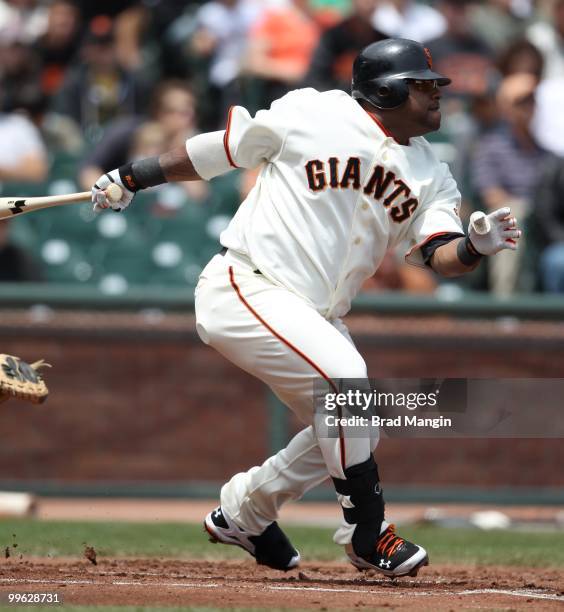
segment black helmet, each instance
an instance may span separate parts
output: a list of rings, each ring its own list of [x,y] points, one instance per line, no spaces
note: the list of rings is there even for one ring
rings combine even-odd
[[[364,99],[377,108],[386,109],[392,109],[400,106],[406,101],[409,95],[409,89],[407,84],[408,80],[435,80],[440,87],[451,83],[450,79],[433,71],[430,51],[420,43],[411,40],[395,38],[383,40],[372,44],[364,48],[359,54],[353,63],[352,96],[356,99]]]

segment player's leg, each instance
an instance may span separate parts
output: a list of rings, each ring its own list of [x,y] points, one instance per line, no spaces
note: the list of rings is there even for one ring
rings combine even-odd
[[[312,384],[315,377],[366,379],[366,366],[353,344],[300,298],[266,281],[240,266],[222,270],[222,264],[216,262],[216,269],[199,289],[197,297],[198,327],[203,338],[236,364],[263,380],[305,421],[312,420]],[[336,535],[337,543],[350,544],[357,566],[362,562],[373,568],[372,558],[383,528],[390,557],[380,557],[390,574],[395,574],[396,565],[408,570],[397,551],[412,552],[413,563],[424,551],[387,532],[383,519],[384,504],[378,482],[377,469],[370,452],[376,443],[369,439],[348,437],[346,427],[339,438],[317,438],[309,428],[297,435],[287,448],[268,460],[261,466],[235,476],[222,488],[222,505],[235,519],[238,526],[254,534],[275,518],[282,502],[299,497],[308,489],[324,480],[328,470],[334,481],[344,511],[346,524]],[[230,276],[229,286],[219,277],[227,271]]]
[[[366,380],[366,365],[353,343],[303,299],[283,288],[277,286],[237,261],[217,257],[205,271],[196,291],[197,328],[202,339],[240,367],[268,384],[306,425],[313,423],[313,385],[315,380],[325,379],[331,385],[334,378]],[[343,426],[339,437],[318,440],[330,476],[344,478],[344,468],[366,460],[370,454],[370,443],[367,437],[346,439],[347,428]]]
[[[298,348],[304,340],[319,339],[314,349],[326,360],[327,353],[333,355],[332,363],[340,356],[347,368],[345,375],[352,377],[366,376],[365,364],[350,342],[303,300],[254,273],[251,267],[235,262],[230,266],[227,257],[216,256],[205,269],[196,290],[197,329],[202,339],[240,367],[266,382],[305,421],[312,421],[312,380],[318,374],[312,361]],[[253,542],[246,539],[248,535],[256,536],[265,533],[276,519],[280,505],[285,501],[301,497],[305,491],[328,477],[328,467],[310,427],[293,439],[289,446],[263,465],[236,475],[222,489],[220,510],[206,517],[206,527],[212,536],[225,543],[236,543],[253,554],[258,552]],[[329,457],[336,463],[332,473],[342,477],[340,440],[323,440]],[[369,455],[369,446],[364,439],[355,445],[367,447],[362,453],[357,453],[359,462]],[[289,547],[283,545],[288,563],[294,562]],[[355,454],[350,447],[346,455],[354,461]],[[276,559],[266,565],[280,565]],[[249,299],[255,311],[251,313]],[[276,325],[275,330],[267,320]]]
[[[370,454],[366,461],[352,465],[348,463],[342,478],[332,478],[343,510],[343,520],[333,539],[336,543],[344,546],[351,561],[358,569],[376,569],[391,577],[417,574],[420,567],[428,564],[427,553],[423,548],[396,535],[394,526],[389,524],[384,517],[384,500],[377,467],[372,454],[379,441],[378,429],[371,428],[366,430],[370,445]],[[287,493],[292,490],[292,499],[299,499],[306,491],[323,482],[324,459],[316,432],[310,427],[298,434],[287,447],[269,459],[259,468],[254,468],[252,479],[256,482],[251,500],[264,499],[260,507],[267,507],[270,501],[270,516],[276,516],[281,504],[288,500]],[[333,320],[332,325],[354,346],[347,328],[341,320]],[[279,390],[279,396],[290,407],[296,399]],[[248,504],[244,503],[240,506],[244,511]],[[286,471],[285,465],[291,466]]]

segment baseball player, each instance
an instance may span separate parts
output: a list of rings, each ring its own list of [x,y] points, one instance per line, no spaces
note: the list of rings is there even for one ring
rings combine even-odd
[[[169,181],[209,179],[237,168],[261,168],[257,182],[220,238],[222,248],[202,272],[195,293],[197,329],[201,339],[243,369],[263,381],[306,425],[280,452],[246,472],[236,474],[222,487],[220,505],[206,516],[204,524],[213,541],[240,546],[256,558],[257,562],[283,571],[296,567],[301,557],[276,522],[281,507],[331,477],[343,512],[343,521],[334,537],[358,569],[375,569],[391,577],[413,575],[429,561],[425,549],[400,537],[385,519],[382,490],[374,455],[378,433],[360,439],[343,425],[337,438],[317,437],[313,419],[313,384],[316,379],[367,379],[367,367],[342,321],[364,280],[376,271],[387,250],[401,243],[410,243],[406,259],[450,278],[473,270],[483,258],[505,249],[516,249],[521,232],[507,207],[482,217],[480,234],[472,224],[466,235],[458,215],[461,196],[447,166],[438,160],[423,135],[439,128],[441,88],[451,80],[433,71],[430,53],[419,43],[403,39],[389,39],[369,45],[355,58],[351,96],[344,92],[303,89],[289,93],[252,117],[243,107],[231,108],[225,130],[194,136],[182,147],[154,158],[137,161],[100,176],[91,192],[95,209],[126,209],[138,190]],[[122,200],[110,202],[104,191],[112,181],[124,188]]]

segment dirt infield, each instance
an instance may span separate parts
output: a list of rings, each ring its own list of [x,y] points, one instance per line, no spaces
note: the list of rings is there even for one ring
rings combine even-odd
[[[23,559],[10,558],[0,561],[0,586],[1,602],[6,602],[7,593],[40,592],[61,594],[65,604],[81,605],[139,605],[243,607],[329,610],[334,609],[382,608],[391,609],[444,610],[462,609],[555,610],[564,607],[564,586],[562,572],[556,569],[513,569],[505,567],[431,566],[422,570],[416,579],[404,578],[395,581],[359,573],[350,566],[338,563],[306,563],[298,570],[283,574],[256,566],[249,561],[178,561],[158,559],[136,560],[104,560],[95,566],[86,559],[77,560]]]

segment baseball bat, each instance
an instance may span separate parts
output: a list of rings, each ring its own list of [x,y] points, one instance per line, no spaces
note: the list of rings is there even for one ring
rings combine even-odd
[[[36,211],[46,208],[70,204],[89,202],[91,201],[91,192],[84,192],[61,195],[38,197],[8,197],[0,198],[0,220],[6,219],[18,215]],[[117,184],[111,184],[105,189],[108,199],[114,202],[118,200],[122,197],[122,190]]]
[[[476,233],[482,235],[487,233],[490,231],[491,227],[489,220],[484,212],[480,211],[477,211],[471,214],[470,223],[472,227]]]

